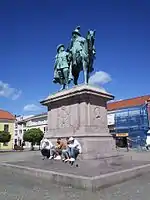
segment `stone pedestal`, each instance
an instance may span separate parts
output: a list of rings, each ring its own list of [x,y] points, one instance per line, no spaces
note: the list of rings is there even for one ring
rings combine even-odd
[[[73,136],[78,139],[81,143],[83,150],[83,158],[87,159],[100,158],[109,156],[116,155],[115,146],[115,142],[109,132],[107,124],[107,115],[106,104],[108,100],[112,100],[114,98],[112,95],[105,92],[98,88],[93,87],[88,85],[80,85],[82,86],[77,86],[71,89],[65,90],[49,96],[49,97],[40,103],[48,107],[48,133],[45,135],[52,140],[58,137],[68,137]]]

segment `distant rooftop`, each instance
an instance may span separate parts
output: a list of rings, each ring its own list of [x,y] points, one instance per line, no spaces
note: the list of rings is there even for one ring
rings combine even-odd
[[[107,109],[108,111],[117,110],[123,108],[138,106],[143,105],[145,102],[150,100],[150,95],[144,95],[146,96],[142,96],[129,99],[122,100],[110,103],[107,104]]]
[[[22,115],[24,116],[18,115],[20,116],[16,116],[16,120],[19,121],[21,121],[31,117],[35,115],[28,115],[26,116]]]
[[[21,122],[25,122],[32,119],[39,118],[43,116],[47,116],[47,112],[43,113],[35,115],[30,116],[25,118],[19,121]]]
[[[15,120],[15,116],[13,115],[9,112],[4,110],[0,110],[0,120]]]

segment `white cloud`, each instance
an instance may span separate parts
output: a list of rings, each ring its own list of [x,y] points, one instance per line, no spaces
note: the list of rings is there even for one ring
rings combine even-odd
[[[12,87],[7,83],[4,83],[4,82],[0,80],[0,97],[12,98],[10,99],[15,100],[19,98],[22,92],[22,91]]]
[[[26,104],[28,105],[24,106],[23,110],[28,112],[33,111],[37,111],[41,110],[41,107],[38,106],[34,104]]]
[[[17,99],[21,96],[22,92],[20,89],[19,91],[12,96],[12,100],[16,100]]]
[[[107,92],[103,87],[99,87],[99,90],[100,88],[102,92]]]
[[[98,84],[103,85],[111,81],[112,80],[110,75],[107,73],[103,71],[98,71],[96,72],[90,77],[89,82],[91,84]]]
[[[100,92],[107,92],[104,87],[100,86],[97,84],[90,84],[95,86],[93,87],[96,87],[102,91]]]
[[[110,100],[109,103],[113,103],[116,102],[124,100],[122,99],[113,99],[115,100]]]

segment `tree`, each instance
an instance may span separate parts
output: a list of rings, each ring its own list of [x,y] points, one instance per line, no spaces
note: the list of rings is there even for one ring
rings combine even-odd
[[[30,142],[31,144],[31,150],[34,150],[34,145],[37,144],[35,143],[40,144],[40,142],[42,139],[44,135],[40,128],[33,128],[31,129],[30,129],[25,132],[23,137],[24,141]]]
[[[10,133],[9,132],[1,131],[0,132],[0,143],[8,143],[10,141],[11,137]]]

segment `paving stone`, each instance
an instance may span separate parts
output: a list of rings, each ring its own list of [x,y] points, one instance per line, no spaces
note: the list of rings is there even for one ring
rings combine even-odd
[[[66,173],[83,176],[90,177],[98,176],[104,174],[112,172],[120,171],[121,170],[133,168],[133,167],[142,165],[150,163],[150,161],[145,161],[129,160],[123,161],[120,163],[115,163],[111,164],[107,163],[102,160],[91,160],[77,161],[77,165],[78,163],[79,167],[72,166],[68,163],[66,163],[66,164],[61,161],[51,160],[42,160],[41,156],[40,155],[36,155],[34,156],[29,158],[24,161],[11,162],[7,162],[7,163],[12,164],[29,167],[39,169],[58,172],[62,173]]]
[[[150,192],[150,174],[145,175],[129,181],[111,187],[106,189],[102,189],[99,191],[92,193],[92,192],[76,189],[70,187],[66,187],[50,183],[49,181],[35,178],[31,176],[21,175],[10,170],[9,171],[4,169],[0,168],[0,175],[1,179],[0,188],[0,200],[149,200]]]

